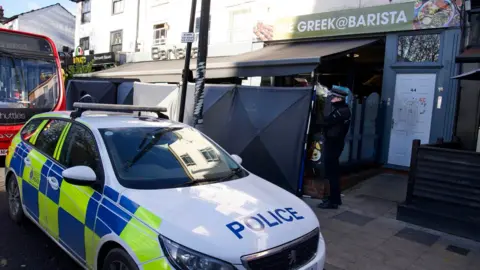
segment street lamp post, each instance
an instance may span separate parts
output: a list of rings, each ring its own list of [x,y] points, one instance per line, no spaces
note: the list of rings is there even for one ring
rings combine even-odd
[[[183,71],[182,84],[180,100],[179,122],[184,122],[184,115],[186,99],[186,95],[188,83],[188,79],[190,75],[190,62],[191,56],[192,42],[188,42],[186,50],[185,63]],[[192,0],[190,17],[189,28],[188,33],[194,33],[194,27],[196,10],[196,6],[197,0]]]
[[[194,122],[194,126],[201,129],[203,122],[204,89],[205,85],[206,66],[208,51],[208,37],[210,18],[210,0],[202,0],[201,9],[198,49],[197,67],[196,74],[195,95]]]

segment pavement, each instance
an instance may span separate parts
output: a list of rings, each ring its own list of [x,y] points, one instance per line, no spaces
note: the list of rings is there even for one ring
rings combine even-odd
[[[306,203],[310,205],[319,219],[327,248],[327,261],[326,270],[465,270],[480,270],[480,243],[398,221],[395,219],[397,203],[402,202],[406,193],[407,180],[405,176],[383,174],[367,180],[344,193],[343,204],[338,210],[323,210],[316,208],[319,200],[305,199]],[[0,269],[17,269],[50,270],[63,269],[74,270],[81,269],[73,260],[30,221],[18,226],[8,218],[7,198],[4,188],[4,178],[2,172],[0,179]]]
[[[321,231],[326,241],[327,259],[326,270],[480,270],[480,243],[395,220],[397,204],[404,201],[407,187],[407,176],[391,174],[381,174],[366,181],[345,192],[343,198],[343,205],[337,210],[323,210],[315,207],[319,202],[318,200],[306,199],[307,204],[311,205],[320,221]]]

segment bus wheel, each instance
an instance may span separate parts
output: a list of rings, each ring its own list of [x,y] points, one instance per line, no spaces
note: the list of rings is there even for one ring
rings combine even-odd
[[[19,222],[20,224],[24,217],[24,211],[23,213],[22,205],[18,183],[16,177],[12,174],[9,178],[7,184],[8,182],[7,189],[8,199],[9,215],[12,220],[18,224]]]
[[[139,270],[138,266],[137,265],[127,252],[120,248],[113,248],[107,255],[104,261],[104,263],[102,269],[105,270]]]

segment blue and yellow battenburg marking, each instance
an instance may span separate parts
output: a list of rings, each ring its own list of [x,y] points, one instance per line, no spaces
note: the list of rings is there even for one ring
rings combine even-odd
[[[111,234],[116,234],[129,246],[145,270],[156,269],[171,269],[163,255],[155,229],[160,227],[162,220],[151,212],[107,186],[103,190],[104,196],[90,187],[76,186],[63,181],[62,176],[63,168],[53,162],[22,141],[17,135],[12,142],[12,146],[15,150],[7,156],[6,163],[17,175],[23,201],[29,214],[55,239],[81,262],[85,263],[90,268],[94,268],[95,257],[101,237]],[[70,125],[67,125],[59,140],[54,156],[58,159]],[[47,182],[49,178],[54,178],[58,181],[59,189],[55,190]],[[26,166],[25,161],[26,156],[31,160],[30,166]],[[35,134],[30,140],[36,140]]]

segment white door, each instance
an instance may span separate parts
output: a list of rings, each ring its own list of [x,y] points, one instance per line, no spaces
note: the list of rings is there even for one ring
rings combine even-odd
[[[388,163],[392,165],[405,166],[410,166],[412,141],[416,139],[420,139],[422,144],[429,143],[432,116],[436,81],[436,74],[397,74],[395,92],[389,150]]]

